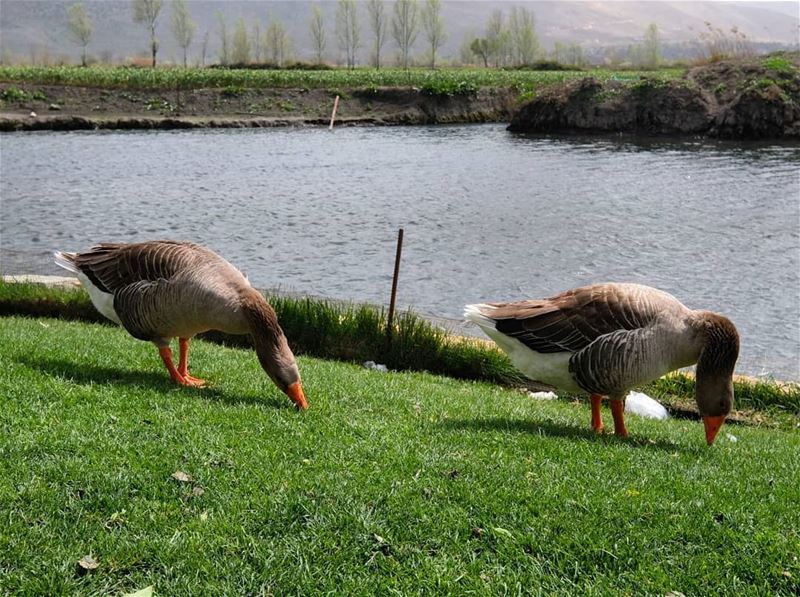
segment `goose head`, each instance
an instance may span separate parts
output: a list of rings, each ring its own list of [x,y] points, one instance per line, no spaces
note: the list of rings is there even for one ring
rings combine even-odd
[[[732,377],[739,350],[739,335],[733,323],[722,315],[707,311],[698,313],[701,324],[700,328],[703,345],[697,362],[696,379],[696,400],[699,412],[703,418],[708,446],[713,444],[715,437],[733,406],[734,392]]]
[[[245,294],[241,300],[241,308],[247,320],[254,343],[256,353],[262,367],[278,388],[286,394],[299,410],[306,410],[308,406],[296,360],[290,348],[273,309],[261,294],[254,290]]]

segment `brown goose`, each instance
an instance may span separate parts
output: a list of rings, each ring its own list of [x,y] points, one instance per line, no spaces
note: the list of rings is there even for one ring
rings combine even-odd
[[[733,404],[732,376],[739,349],[739,335],[733,323],[723,316],[709,311],[692,311],[668,293],[644,285],[608,283],[576,288],[543,300],[467,305],[464,317],[475,323],[507,353],[515,365],[528,377],[566,391],[583,392],[590,394],[592,409],[591,427],[598,432],[603,428],[600,412],[601,396],[609,396],[616,434],[628,436],[623,417],[624,398],[632,387],[651,381],[670,371],[696,363],[696,401],[705,426],[707,442],[711,445]]]
[[[101,243],[82,253],[55,252],[55,260],[58,265],[76,274],[88,292],[95,307],[107,318],[122,325],[135,338],[155,343],[172,379],[181,385],[202,386],[206,383],[188,373],[188,341],[197,334],[212,329],[234,334],[251,334],[260,364],[278,387],[301,409],[307,408],[297,364],[273,309],[259,292],[253,288],[241,272],[213,251],[200,245],[183,241],[151,241],[132,244]],[[178,336],[180,351],[178,368],[174,365],[169,342]]]

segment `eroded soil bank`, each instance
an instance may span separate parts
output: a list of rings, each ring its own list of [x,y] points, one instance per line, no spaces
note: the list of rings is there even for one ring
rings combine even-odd
[[[777,55],[749,60],[725,61],[690,69],[683,78],[669,81],[644,78],[634,83],[611,81],[603,83],[590,77],[548,87],[527,103],[514,116],[508,129],[519,132],[594,133],[620,132],[653,135],[696,135],[732,139],[800,139],[800,54]]]
[[[22,97],[16,101],[6,99],[0,115],[0,130],[160,129],[236,127],[255,127],[329,124],[336,94],[340,96],[336,120],[337,124],[365,124],[386,125],[488,122],[508,122],[515,104],[516,93],[506,89],[484,88],[471,95],[429,95],[415,88],[387,88],[332,91],[320,89],[201,89],[169,92],[159,91],[137,91],[97,88],[1,83],[0,94],[13,87],[22,91]]]

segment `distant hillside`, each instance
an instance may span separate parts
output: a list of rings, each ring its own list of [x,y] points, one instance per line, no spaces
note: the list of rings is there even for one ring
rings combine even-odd
[[[640,40],[648,23],[656,23],[667,47],[685,47],[677,44],[696,40],[707,22],[726,31],[735,26],[754,42],[791,47],[798,45],[798,2],[684,2],[662,1],[634,2],[601,2],[565,0],[521,2],[515,4],[533,9],[536,19],[536,29],[543,47],[550,50],[555,42],[579,43],[586,49],[614,46],[624,47]],[[328,33],[328,59],[334,63],[340,59],[334,31],[336,2],[228,0],[189,0],[189,10],[197,25],[195,40],[190,49],[190,60],[197,61],[204,33],[209,32],[208,60],[214,61],[218,51],[217,12],[225,14],[230,32],[239,18],[244,18],[250,32],[257,23],[263,35],[270,19],[280,19],[291,37],[296,58],[307,61],[310,57],[309,21],[313,4],[322,8]],[[68,39],[66,32],[66,10],[73,0],[1,0],[0,5],[0,48],[4,60],[78,60],[80,48]],[[90,54],[119,62],[148,53],[148,39],[145,27],[132,23],[130,2],[121,0],[85,0],[84,4],[94,24],[94,34],[88,49]],[[493,10],[500,9],[507,15],[514,3],[506,1],[445,1],[442,13],[449,38],[440,53],[444,58],[456,58],[465,36],[482,34],[488,17]],[[170,30],[171,2],[167,1],[158,22],[161,61],[177,61],[180,53]],[[362,45],[358,63],[367,63],[371,41],[364,3],[359,1]],[[416,54],[422,54],[425,45],[424,34],[419,34],[415,46]],[[384,49],[385,56],[392,56],[396,50],[390,37]],[[392,2],[387,2],[387,13],[391,16]]]

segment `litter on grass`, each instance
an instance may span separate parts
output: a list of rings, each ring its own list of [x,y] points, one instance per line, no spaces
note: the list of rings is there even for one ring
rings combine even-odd
[[[552,400],[557,398],[557,394],[551,391],[540,391],[534,392],[529,390],[527,393],[529,397],[538,400]]]
[[[670,417],[665,407],[655,400],[644,393],[632,391],[627,396],[625,402],[625,412],[636,414],[643,417],[664,420]]]
[[[365,368],[382,372],[388,372],[388,369],[386,365],[382,364],[375,363],[374,361],[367,361],[362,364]]]

